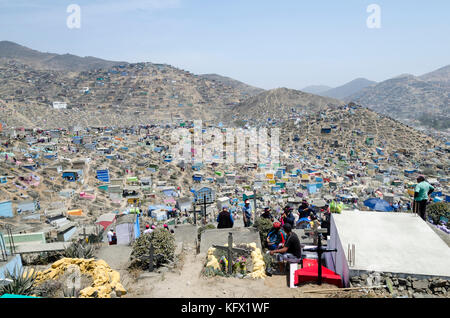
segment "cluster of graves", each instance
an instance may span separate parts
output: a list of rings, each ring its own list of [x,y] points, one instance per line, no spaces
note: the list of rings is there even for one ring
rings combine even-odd
[[[216,224],[216,218],[222,207],[227,206],[235,213],[236,223],[241,223],[244,200],[249,199],[256,219],[265,207],[271,207],[274,217],[279,217],[285,205],[293,206],[296,222],[299,218],[297,207],[306,199],[313,208],[319,210],[333,201],[343,203],[344,212],[373,213],[363,202],[372,197],[386,201],[388,209],[378,212],[384,215],[411,213],[411,203],[418,173],[423,174],[436,189],[432,196],[434,202],[449,201],[449,149],[448,145],[361,107],[346,105],[287,121],[280,125],[280,153],[278,162],[258,162],[251,154],[245,164],[216,160],[204,162],[175,160],[173,132],[182,129],[193,136],[195,123],[191,121],[169,120],[157,124],[127,126],[84,126],[74,124],[68,128],[46,129],[3,126],[0,137],[0,221],[4,235],[6,245],[14,244],[22,253],[36,251],[36,246],[68,242],[115,226],[129,232],[119,234],[118,244],[130,244],[144,229],[145,224],[167,224],[171,226],[190,223],[195,225]],[[340,252],[333,262],[349,262],[349,255],[345,244],[359,244],[341,233],[352,233],[352,228],[337,221],[331,224],[334,232],[329,243]],[[201,131],[206,134],[210,130],[224,135],[233,128],[204,121]],[[347,265],[333,268],[344,276],[347,284],[352,273],[365,269],[352,268]],[[437,274],[445,277],[448,273],[444,270]],[[249,121],[243,131],[251,129]],[[422,275],[433,275],[433,271],[428,271]],[[58,245],[54,249],[61,249],[65,245]],[[212,244],[222,243],[212,240]]]

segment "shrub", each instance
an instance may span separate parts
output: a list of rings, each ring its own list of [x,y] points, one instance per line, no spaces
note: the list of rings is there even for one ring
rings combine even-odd
[[[263,254],[263,258],[265,265],[266,269],[269,269],[273,267],[274,260],[272,256],[273,255],[267,254],[269,253],[265,253]]]
[[[442,216],[448,219],[450,219],[450,203],[446,202],[437,202],[430,204],[427,208],[427,213],[431,218],[435,224],[439,224],[440,217]]]
[[[267,236],[272,228],[273,226],[273,222],[272,224],[271,220],[264,218],[257,218],[255,222],[254,227],[259,231],[261,242],[264,247],[267,247],[267,243],[266,240]]]
[[[22,261],[24,265],[46,265],[54,262],[64,257],[63,253],[58,251],[54,251],[52,252],[45,252],[33,255],[27,256],[23,255],[22,257]]]
[[[141,235],[133,244],[131,256],[131,268],[138,267],[142,269],[148,269],[150,264],[148,257],[150,253],[150,245],[153,245],[154,250],[153,267],[159,267],[164,264],[174,260],[175,248],[175,239],[174,235],[165,229],[159,228],[150,233]]]
[[[60,281],[54,280],[47,280],[37,286],[34,291],[37,297],[44,297],[48,298],[53,297],[57,297],[61,290],[63,286],[63,285]]]

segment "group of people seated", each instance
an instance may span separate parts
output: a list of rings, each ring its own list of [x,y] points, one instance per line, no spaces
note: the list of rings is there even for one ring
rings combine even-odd
[[[278,268],[268,271],[268,274],[279,273],[284,273],[285,269],[285,264],[290,262],[295,263],[301,262],[302,252],[301,244],[299,238],[292,229],[302,227],[303,224],[307,224],[307,227],[316,228],[320,226],[329,228],[329,212],[327,208],[322,209],[325,217],[321,220],[316,213],[311,207],[306,200],[303,200],[298,209],[298,219],[294,216],[292,207],[288,206],[284,208],[279,221],[275,221],[272,228],[268,234],[266,240],[270,255],[275,255],[278,263]],[[271,220],[272,222],[276,219],[272,216],[270,208],[265,208],[261,217]]]
[[[285,269],[285,262],[300,262],[302,255],[302,249],[299,238],[296,233],[292,231],[292,225],[289,223],[285,223],[282,227],[279,222],[274,222],[272,230],[269,233],[267,237],[267,243],[269,250],[270,255],[276,255],[276,259],[278,263],[278,269],[268,271],[268,274],[277,273],[283,273]]]
[[[271,255],[275,255],[278,265],[278,269],[267,272],[270,274],[278,272],[283,273],[285,269],[284,266],[286,262],[300,262],[302,255],[302,249],[299,238],[293,230],[295,228],[300,228],[304,225],[313,228],[320,226],[327,227],[327,223],[329,212],[326,208],[322,209],[325,215],[325,219],[319,219],[314,209],[304,199],[298,209],[298,218],[293,214],[294,209],[288,205],[284,207],[281,216],[275,218],[272,214],[272,210],[268,207],[264,208],[264,212],[259,216],[273,222],[273,226],[266,238],[268,248]],[[218,214],[217,219],[218,224],[217,228],[231,228],[234,224],[234,219],[227,207],[223,207],[222,211]]]

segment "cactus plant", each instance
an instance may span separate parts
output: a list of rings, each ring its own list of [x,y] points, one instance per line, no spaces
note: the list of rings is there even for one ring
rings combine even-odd
[[[86,259],[93,258],[94,256],[95,250],[94,246],[83,242],[74,242],[67,248],[66,248],[64,252],[64,256],[70,258],[79,258]]]
[[[16,268],[13,273],[7,271],[5,274],[5,278],[12,281],[8,284],[0,287],[0,295],[7,294],[26,295],[28,296],[34,294],[34,285],[36,278],[36,272],[33,270],[26,270],[23,268],[20,269]]]

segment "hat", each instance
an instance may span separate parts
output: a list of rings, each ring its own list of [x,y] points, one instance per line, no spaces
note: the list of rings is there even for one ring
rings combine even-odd
[[[154,225],[152,225],[151,228],[154,229],[157,227]]]
[[[281,226],[282,225],[278,222],[274,222],[273,225],[274,228],[280,228]]]
[[[264,211],[270,211],[271,210],[270,207],[266,207],[265,206]]]
[[[166,224],[164,224],[164,228],[168,228],[168,225]]]
[[[249,201],[248,199],[246,200],[245,201],[246,204],[250,202]]]
[[[150,226],[147,224],[145,227],[148,229]]]

